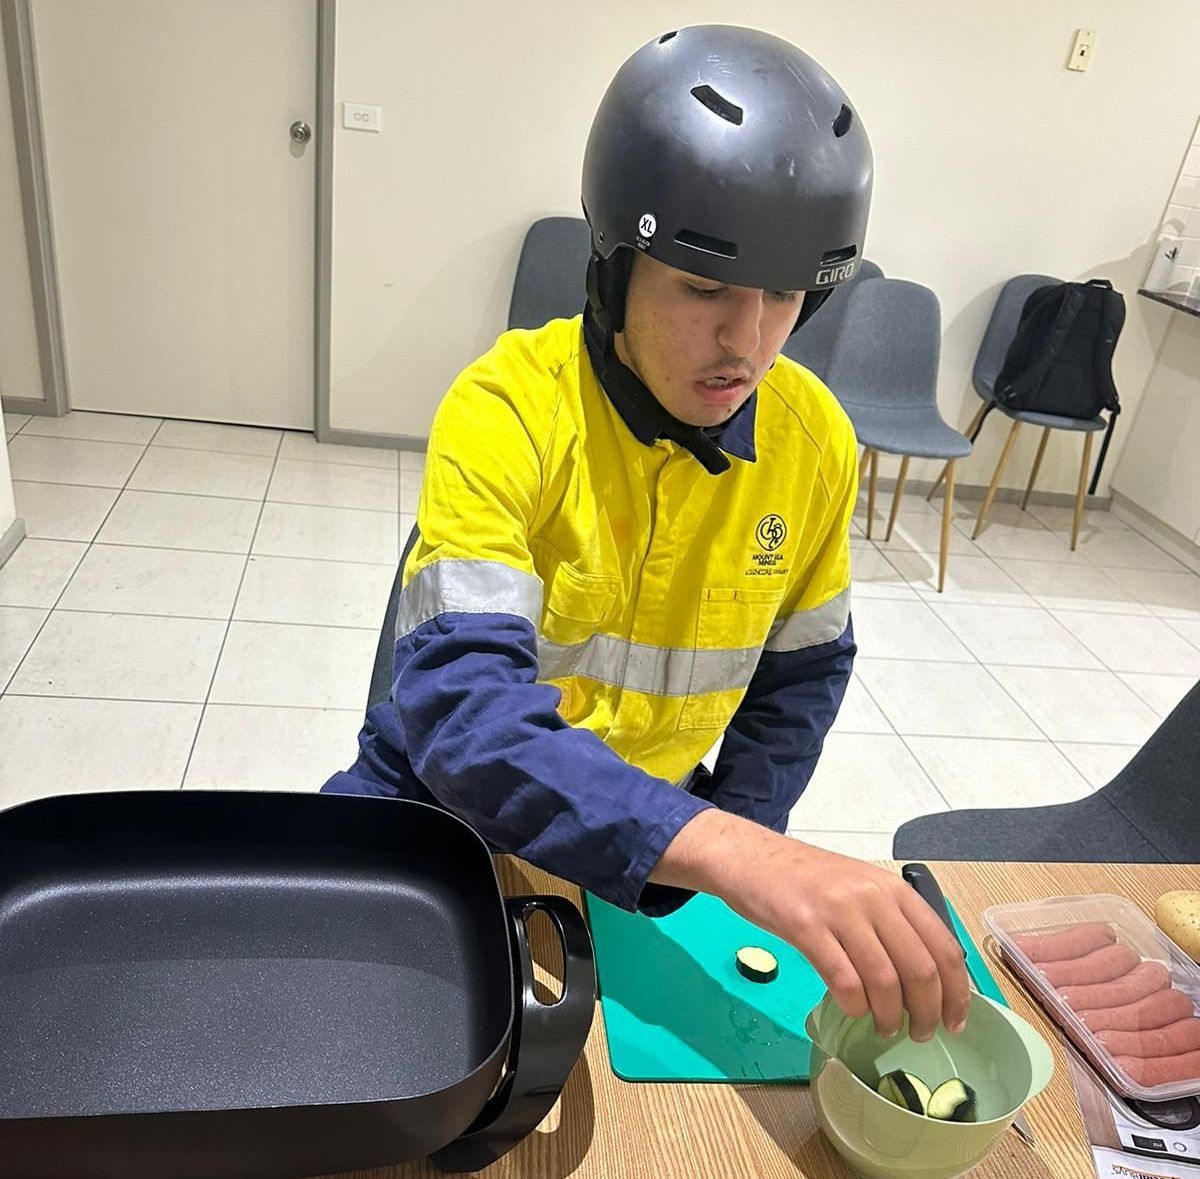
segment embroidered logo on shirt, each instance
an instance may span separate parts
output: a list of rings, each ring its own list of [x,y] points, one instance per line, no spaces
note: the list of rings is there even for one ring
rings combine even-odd
[[[779,516],[775,514],[769,514],[761,519],[756,530],[756,538],[760,546],[767,552],[773,552],[780,547],[787,535],[787,529],[785,521]]]
[[[747,572],[747,576],[767,576],[786,575],[785,554],[778,551],[785,541],[788,531],[786,524],[782,517],[776,514],[769,514],[759,521],[755,533],[756,541],[763,551],[751,553],[753,566]]]

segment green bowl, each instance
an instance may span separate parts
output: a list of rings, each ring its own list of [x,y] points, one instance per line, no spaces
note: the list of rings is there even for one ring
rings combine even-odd
[[[819,1124],[836,1150],[859,1175],[875,1179],[953,1179],[977,1164],[993,1149],[1026,1102],[1043,1089],[1053,1075],[1053,1058],[1047,1043],[1027,1022],[1007,1008],[973,992],[966,1030],[956,1037],[939,1024],[932,1040],[919,1044],[909,1039],[907,1014],[899,1034],[889,1041],[875,1034],[872,1015],[854,1019],[845,1014],[828,993],[806,1019],[806,1030],[812,1042],[811,1090]],[[883,1074],[898,1068],[916,1074],[932,1089],[956,1075],[975,1089],[978,1100],[978,1121],[971,1123],[942,1121],[910,1112],[880,1096],[874,1089]]]

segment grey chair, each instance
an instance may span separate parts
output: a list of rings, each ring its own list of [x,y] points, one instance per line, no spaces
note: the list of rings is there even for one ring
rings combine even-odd
[[[391,690],[394,654],[396,621],[398,602],[402,587],[403,570],[408,557],[419,536],[419,529],[414,525],[410,532],[400,559],[385,609],[383,621],[372,668],[366,711],[388,699]]]
[[[974,443],[990,411],[997,408],[1013,422],[978,514],[972,540],[980,534],[1022,424],[1041,427],[1043,432],[1020,508],[1025,510],[1036,481],[1051,431],[1055,429],[1083,433],[1084,437],[1070,548],[1073,552],[1077,546],[1094,432],[1105,430],[1107,424],[1104,418],[1082,419],[1008,408],[995,402],[995,384],[1018,326],[1022,309],[1029,295],[1042,286],[1056,284],[1062,280],[1039,274],[1023,274],[1008,280],[999,293],[978,351],[973,369],[973,386],[982,403],[967,429],[967,435]],[[940,475],[926,498],[931,499],[941,482]]]
[[[784,355],[808,369],[824,381],[830,356],[851,291],[864,280],[883,277],[883,272],[877,264],[865,258],[850,281],[837,287],[815,315],[789,337],[782,349]]]
[[[1194,686],[1125,767],[1105,787],[1079,801],[1028,808],[958,810],[915,818],[897,829],[892,843],[895,859],[1113,863],[1157,862],[1194,864],[1200,861],[1200,780],[1195,769],[1200,762],[1200,686]]]
[[[586,273],[591,251],[590,231],[585,219],[557,216],[536,220],[526,232],[514,282],[508,317],[508,328],[538,328],[555,318],[569,318],[581,313],[586,301]]]
[[[954,463],[971,452],[971,442],[943,420],[937,406],[937,380],[940,351],[940,308],[935,294],[926,287],[902,279],[874,278],[858,283],[848,295],[825,374],[826,383],[846,411],[864,448],[863,465],[869,470],[868,537],[872,535],[879,452],[902,455],[886,537],[890,541],[911,457],[947,459],[946,493],[941,530],[938,591],[944,588],[953,506]]]

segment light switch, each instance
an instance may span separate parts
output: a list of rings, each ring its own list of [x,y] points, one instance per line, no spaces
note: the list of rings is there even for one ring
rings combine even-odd
[[[345,102],[343,106],[343,126],[348,129],[376,132],[380,132],[382,124],[381,107]]]
[[[1076,35],[1067,69],[1078,71],[1086,71],[1089,67],[1094,51],[1096,35],[1095,30],[1087,29],[1078,29]]]

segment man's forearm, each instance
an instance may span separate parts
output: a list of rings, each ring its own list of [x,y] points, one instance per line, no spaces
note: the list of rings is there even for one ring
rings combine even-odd
[[[778,841],[786,839],[754,822],[714,807],[700,812],[685,824],[665,850],[648,879],[654,883],[724,896],[736,890],[747,866],[761,868],[764,857],[769,858],[779,850]]]

